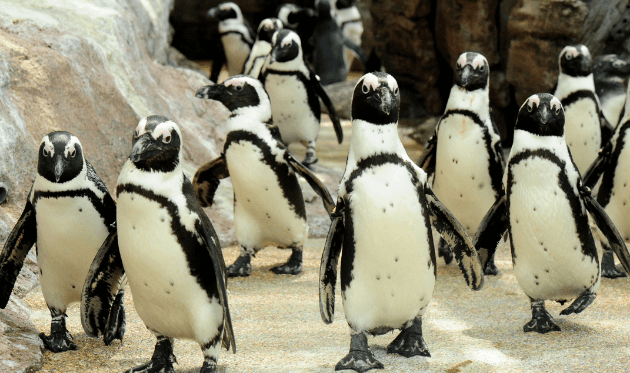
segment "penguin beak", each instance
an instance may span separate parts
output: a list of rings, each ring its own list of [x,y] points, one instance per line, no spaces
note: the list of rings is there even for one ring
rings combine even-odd
[[[62,175],[65,169],[65,163],[62,156],[58,155],[56,158],[55,162],[54,175],[55,173],[56,182],[59,182],[60,178]]]
[[[387,115],[390,115],[391,112],[393,107],[393,102],[392,95],[388,88],[384,87],[380,87],[377,91],[377,97],[379,98],[380,102],[380,110]]]
[[[545,105],[541,105],[538,111],[540,116],[540,120],[542,124],[546,124],[549,119],[550,115],[550,112],[547,106]]]
[[[461,76],[460,85],[465,88],[473,81],[474,75],[474,71],[471,65],[466,65],[463,69]]]
[[[133,146],[131,154],[129,158],[134,162],[152,159],[161,153],[162,148],[153,141],[150,134],[147,133],[139,138]]]
[[[213,84],[215,85],[210,85],[200,88],[196,93],[196,98],[208,99],[212,100],[221,101],[221,98],[226,91],[226,87],[222,84]]]
[[[273,49],[269,56],[269,64],[273,64],[277,60],[275,51],[277,50],[275,49]]]

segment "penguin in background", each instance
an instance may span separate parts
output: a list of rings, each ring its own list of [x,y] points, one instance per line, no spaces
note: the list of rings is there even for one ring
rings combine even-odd
[[[561,102],[566,113],[566,124],[565,129],[566,139],[575,163],[582,174],[584,173],[597,156],[600,147],[608,141],[614,130],[605,118],[600,109],[599,100],[595,92],[594,78],[590,68],[591,58],[590,52],[586,46],[580,44],[566,46],[559,55],[559,66],[560,70],[557,87],[554,94]]]
[[[419,163],[427,173],[434,175],[432,189],[436,195],[458,220],[466,230],[469,235],[473,236],[485,213],[502,193],[502,181],[504,165],[504,157],[500,136],[493,119],[489,103],[489,64],[483,55],[473,52],[465,52],[459,56],[456,67],[455,83],[451,90],[445,111],[436,128],[436,132],[420,159]],[[442,237],[438,247],[439,256],[443,256],[447,264],[452,261],[452,254]],[[492,257],[484,273],[488,275],[496,275],[498,271]]]
[[[318,162],[315,147],[320,128],[321,110],[319,101],[320,97],[327,108],[339,143],[343,142],[343,132],[339,118],[333,105],[317,75],[305,64],[302,54],[300,37],[294,32],[286,29],[281,29],[272,36],[272,50],[267,61],[263,67],[260,78],[270,98],[273,119],[280,132],[282,140],[286,145],[296,142],[303,144],[306,148],[306,156],[302,162],[307,168]]]
[[[592,68],[596,93],[601,103],[601,109],[604,116],[612,127],[616,127],[623,115],[622,112],[626,99],[626,80],[630,74],[630,64],[613,54],[599,56],[594,59]]]
[[[336,366],[336,370],[351,369],[359,372],[384,368],[368,347],[367,336],[383,334],[395,329],[401,329],[400,333],[387,348],[388,353],[395,353],[406,357],[431,355],[422,336],[422,318],[432,297],[435,284],[436,266],[431,225],[445,238],[452,247],[467,284],[474,290],[480,290],[484,280],[483,263],[488,258],[479,258],[471,240],[462,226],[433,193],[423,170],[415,165],[408,156],[398,136],[397,128],[400,105],[400,94],[396,80],[386,73],[376,72],[364,75],[358,82],[354,90],[352,102],[352,122],[353,130],[346,168],[339,187],[339,194],[323,253],[320,271],[320,310],[323,321],[328,325],[333,322],[338,261],[341,254],[340,278],[344,311],[351,333],[350,351]]]
[[[208,16],[219,20],[218,28],[224,52],[223,59],[214,59],[210,78],[213,82],[217,82],[223,63],[227,63],[227,69],[230,76],[243,73],[244,65],[251,51],[256,36],[250,26],[247,20],[243,18],[240,8],[234,2],[224,2],[213,8],[208,11]]]
[[[273,34],[284,26],[278,18],[267,18],[261,22],[258,28],[257,37],[245,64],[243,73],[257,79],[260,73],[264,63],[268,56],[271,50],[271,43]]]
[[[57,131],[44,136],[39,147],[37,174],[25,205],[24,211],[8,237],[0,256],[0,308],[5,308],[25,259],[32,246],[36,244],[37,260],[40,271],[41,290],[52,317],[50,336],[39,333],[46,348],[54,353],[78,349],[66,327],[66,310],[70,304],[81,301],[81,291],[91,264],[99,249],[108,236],[115,235],[116,227],[116,206],[106,187],[84,155],[83,148],[78,138],[69,132]],[[118,281],[112,284],[109,292],[98,292],[100,303],[92,320],[95,332],[87,334],[95,336],[102,332],[106,346],[116,339],[122,340],[125,332],[124,289]]]
[[[273,124],[269,98],[260,81],[250,77],[240,75],[229,79],[220,85],[212,85],[200,88],[195,96],[201,98],[215,100],[224,104],[231,113],[227,123],[228,133],[222,155],[198,169],[193,179],[193,185],[199,201],[204,207],[212,205],[214,194],[222,178],[230,177],[234,190],[234,222],[236,238],[241,246],[241,255],[228,269],[228,276],[249,276],[251,272],[251,257],[267,246],[291,249],[292,253],[287,262],[271,269],[273,273],[297,275],[302,272],[302,252],[309,232],[303,195],[297,178],[298,174],[305,178],[322,199],[329,214],[335,205],[324,184],[305,167],[293,158],[281,140],[278,128]]]
[[[277,8],[276,17],[282,21],[284,27],[296,32],[302,41],[302,48],[304,60],[312,63],[313,46],[311,42],[311,38],[317,21],[317,16],[314,9],[306,7],[302,7],[291,3],[286,3]]]
[[[218,238],[209,219],[199,204],[191,184],[184,174],[181,161],[183,140],[178,125],[164,116],[153,115],[140,120],[133,134],[131,154],[124,164],[117,181],[117,238],[102,246],[83,288],[82,319],[84,326],[96,311],[95,290],[109,287],[117,281],[118,274],[124,266],[136,311],[146,326],[157,338],[154,354],[148,363],[132,368],[127,372],[174,372],[173,338],[191,339],[199,344],[205,358],[200,373],[216,372],[221,345],[236,352],[226,289],[226,270]]]
[[[358,46],[361,46],[362,41],[361,38],[364,30],[360,12],[356,6],[354,0],[336,0],[334,3],[334,9],[335,19],[345,37],[349,39]],[[346,62],[350,67],[353,56],[352,52],[346,51]]]
[[[591,194],[590,189],[582,183],[579,171],[573,160],[565,139],[565,115],[561,102],[555,97],[546,93],[531,95],[520,108],[515,126],[514,141],[508,160],[503,181],[505,193],[497,199],[482,221],[474,238],[478,253],[482,256],[491,256],[504,232],[509,231],[514,273],[518,283],[530,300],[533,318],[524,326],[524,332],[546,333],[560,330],[545,307],[545,300],[553,300],[563,304],[571,299],[575,300],[559,314],[566,315],[581,312],[595,300],[600,286],[600,262],[589,224],[588,212],[604,235],[621,261],[627,273],[630,269],[630,255],[618,231],[604,210]]]

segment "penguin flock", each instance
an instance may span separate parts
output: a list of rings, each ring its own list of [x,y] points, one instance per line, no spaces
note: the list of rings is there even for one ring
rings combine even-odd
[[[39,144],[36,176],[21,215],[0,252],[0,308],[5,308],[30,247],[36,246],[42,292],[52,318],[50,335],[39,334],[46,348],[54,353],[78,349],[66,327],[66,310],[71,303],[81,302],[81,323],[88,337],[102,337],[106,346],[125,337],[124,291],[128,285],[139,317],[157,340],[151,360],[127,372],[174,372],[174,338],[196,341],[204,357],[200,373],[217,372],[221,347],[236,353],[235,331],[229,305],[228,278],[250,276],[254,254],[268,246],[292,250],[288,261],[270,269],[274,274],[295,276],[303,271],[303,248],[310,235],[300,177],[319,195],[331,221],[321,257],[318,306],[325,325],[334,322],[336,284],[339,276],[344,315],[351,331],[349,352],[336,363],[335,370],[365,371],[384,368],[369,348],[368,337],[400,330],[386,350],[392,355],[430,357],[429,344],[423,339],[422,322],[435,290],[438,256],[456,263],[468,288],[481,292],[487,275],[497,275],[494,256],[502,237],[510,243],[514,276],[530,302],[532,316],[522,331],[544,333],[561,330],[545,307],[545,301],[570,302],[560,315],[579,314],[595,301],[603,278],[626,277],[630,270],[630,254],[624,242],[630,241],[630,149],[630,87],[624,86],[630,71],[627,63],[613,54],[592,59],[585,45],[569,45],[559,53],[559,80],[554,94],[534,93],[519,107],[512,148],[506,156],[490,107],[488,60],[477,52],[465,52],[457,58],[455,77],[446,108],[419,160],[409,158],[397,131],[402,96],[395,77],[375,69],[359,78],[352,93],[352,134],[345,168],[335,198],[312,170],[317,161],[315,149],[321,118],[320,98],[328,110],[339,144],[343,141],[342,126],[317,72],[305,60],[318,57],[321,45],[304,48],[304,35],[318,35],[323,30],[300,26],[336,23],[321,29],[333,30],[346,67],[343,45],[363,55],[356,42],[363,29],[352,1],[317,0],[315,10],[288,4],[277,9],[277,18],[263,19],[255,37],[235,3],[223,3],[207,13],[217,18],[230,78],[197,89],[196,98],[220,102],[230,113],[226,125],[228,133],[220,156],[200,166],[190,181],[183,172],[182,155],[184,139],[177,123],[159,114],[142,118],[130,132],[131,148],[111,195],[86,158],[79,138],[64,130],[48,133]],[[241,252],[236,261],[227,267],[215,228],[203,208],[211,208],[221,180],[230,177],[234,191],[234,230]],[[308,149],[301,163],[288,150],[288,144],[300,142]],[[624,271],[614,266],[616,256]]]

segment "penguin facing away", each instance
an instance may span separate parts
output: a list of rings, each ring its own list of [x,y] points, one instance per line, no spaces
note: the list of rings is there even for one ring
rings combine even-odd
[[[397,328],[403,330],[388,347],[388,353],[395,353],[405,356],[430,356],[427,346],[422,337],[422,317],[431,299],[435,283],[436,267],[431,225],[443,236],[452,247],[466,282],[473,290],[480,290],[484,280],[483,268],[472,242],[463,227],[433,193],[423,170],[415,165],[408,156],[398,136],[397,125],[400,106],[399,88],[394,78],[385,73],[375,72],[364,75],[358,82],[354,90],[352,104],[353,132],[345,171],[339,187],[339,196],[322,256],[320,271],[320,311],[324,323],[331,324],[334,313],[335,291],[338,259],[341,254],[340,278],[344,312],[351,331],[351,351],[336,365],[336,370],[351,369],[360,372],[383,367],[370,351],[367,341],[367,334],[380,335]]]
[[[60,131],[50,133],[43,138],[39,147],[37,174],[22,214],[9,236],[0,255],[0,308],[5,308],[28,251],[36,243],[41,287],[44,298],[52,316],[51,336],[40,335],[46,348],[54,352],[61,352],[78,349],[66,327],[66,311],[69,305],[81,300],[81,292],[89,268],[103,241],[116,230],[116,206],[105,186],[89,162],[85,159],[82,145],[77,137],[68,132]],[[100,332],[104,334],[104,341],[107,346],[115,339],[122,340],[125,330],[125,317],[123,300],[124,288],[119,289],[117,281],[108,293],[99,293],[101,304],[92,320],[96,332],[87,334],[95,336]],[[111,309],[111,314],[100,308]]]
[[[260,22],[258,29],[257,38],[245,63],[244,67],[243,74],[248,75],[254,78],[258,78],[263,65],[271,50],[271,42],[273,34],[278,30],[283,28],[282,22],[276,18],[268,18]]]
[[[419,161],[428,174],[434,174],[432,189],[436,195],[458,220],[466,230],[469,235],[473,236],[485,213],[502,193],[502,181],[504,165],[503,152],[500,136],[494,123],[489,104],[489,66],[485,56],[474,52],[465,52],[458,57],[456,68],[455,83],[451,90],[444,114],[436,127],[436,132]],[[440,256],[444,256],[447,264],[452,260],[452,255],[444,240],[440,238],[438,250]],[[485,269],[485,274],[497,275],[498,271],[492,258]]]
[[[268,60],[263,67],[260,78],[270,98],[273,119],[280,132],[283,142],[288,145],[295,142],[301,142],[306,148],[306,156],[302,163],[308,167],[318,162],[315,149],[320,127],[321,112],[319,98],[321,98],[329,113],[339,143],[343,142],[343,132],[339,118],[331,101],[315,73],[309,69],[302,58],[301,43],[299,36],[291,30],[283,29],[275,33],[272,39],[272,50]]]
[[[174,361],[172,338],[184,338],[196,341],[200,346],[204,355],[204,361],[200,373],[215,372],[222,342],[224,347],[236,350],[227,298],[225,266],[218,238],[209,219],[200,206],[190,182],[184,175],[181,163],[182,137],[177,124],[165,117],[154,115],[140,120],[133,135],[131,154],[123,166],[117,182],[117,220],[118,241],[101,249],[108,255],[101,255],[102,263],[95,263],[85,285],[85,312],[81,312],[85,319],[94,312],[91,305],[95,303],[89,295],[89,289],[104,286],[115,278],[116,265],[109,264],[111,258],[119,257],[118,263],[124,266],[136,310],[148,329],[158,338],[152,359],[146,364],[130,369],[129,372],[174,372],[172,365]]]
[[[492,255],[502,235],[509,230],[514,273],[521,288],[530,299],[533,317],[524,327],[525,332],[535,331],[541,333],[560,330],[545,307],[544,300],[553,300],[563,304],[568,300],[575,299],[571,305],[561,311],[561,315],[580,313],[595,300],[600,284],[600,263],[588,220],[587,210],[605,236],[627,271],[630,270],[630,255],[619,233],[604,210],[591,195],[590,189],[582,184],[582,180],[567,145],[564,132],[565,115],[560,100],[549,94],[541,93],[530,96],[520,108],[515,126],[514,141],[508,160],[503,183],[505,192],[494,204],[483,219],[474,238],[477,249],[482,258]]]
[[[630,75],[630,64],[613,54],[599,56],[594,59],[592,68],[596,93],[600,101],[602,113],[612,127],[616,127],[622,116],[622,110],[626,101],[626,86],[625,81]]]
[[[293,251],[287,263],[270,269],[277,274],[299,274],[302,269],[302,252],[304,244],[308,237],[308,228],[304,200],[296,174],[303,176],[321,197],[327,211],[332,212],[334,203],[325,185],[305,167],[293,158],[282,143],[278,129],[272,122],[269,98],[260,81],[242,74],[229,79],[220,85],[212,85],[200,88],[195,96],[222,102],[231,113],[227,123],[229,131],[222,156],[199,168],[193,179],[193,186],[202,206],[211,206],[215,192],[222,178],[231,177],[234,190],[234,221],[236,237],[242,248],[241,256],[228,269],[228,276],[249,276],[251,272],[251,256],[265,247],[272,245],[282,248],[289,248]]]

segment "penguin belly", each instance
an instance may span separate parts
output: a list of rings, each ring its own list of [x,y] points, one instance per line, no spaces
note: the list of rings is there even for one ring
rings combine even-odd
[[[513,263],[515,276],[520,286],[528,296],[536,300],[571,300],[599,282],[599,262],[582,252],[582,243],[579,238],[575,219],[567,196],[558,183],[559,175],[563,170],[550,161],[539,158],[531,158],[510,166],[510,171],[513,176],[511,191],[509,195],[509,219],[511,240],[513,249]],[[597,291],[598,286],[592,289]]]
[[[230,76],[236,75],[242,73],[245,62],[249,55],[251,48],[242,38],[241,34],[232,32],[223,35],[221,39],[226,57],[228,72]]]
[[[387,164],[367,170],[353,181],[353,190],[350,194],[349,212],[352,222],[346,221],[346,234],[353,234],[343,242],[354,239],[354,253],[344,242],[341,271],[350,270],[351,280],[343,292],[343,307],[348,324],[356,331],[367,331],[382,327],[400,328],[407,322],[424,313],[431,299],[435,283],[434,268],[429,251],[431,236],[425,209],[419,202],[417,189],[412,183],[407,169],[398,165]]]
[[[565,107],[566,124],[565,129],[565,133],[566,141],[570,149],[573,159],[581,174],[584,174],[591,164],[596,158],[601,145],[601,130],[598,111],[595,103],[590,99],[581,99]]]
[[[614,170],[613,186],[611,191],[609,203],[604,207],[606,212],[612,220],[622,237],[626,242],[630,242],[630,219],[627,218],[630,216],[630,149],[627,148],[630,143],[630,131],[623,131],[622,127],[624,138],[617,141],[617,146],[624,146],[619,155],[616,166]],[[600,237],[600,240],[607,241],[604,237]]]
[[[169,337],[192,339],[199,343],[206,343],[214,337],[223,321],[222,309],[217,296],[210,297],[190,272],[185,254],[172,230],[172,218],[167,209],[155,201],[134,193],[121,193],[118,198],[117,209],[117,220],[119,247],[136,311],[148,329]],[[188,250],[206,250],[199,241],[199,246]],[[210,255],[201,252],[197,255]]]
[[[270,73],[266,76],[265,83],[265,87],[270,97],[272,112],[274,123],[279,128],[282,139],[286,144],[303,141],[316,141],[320,128],[320,124],[319,119],[315,116],[310,107],[308,102],[307,87],[294,75],[278,75]]]
[[[57,198],[41,198],[36,201],[37,238],[37,258],[40,271],[41,288],[48,307],[65,312],[68,305],[81,300],[81,294],[87,273],[96,254],[109,233],[104,221],[87,197],[61,197]]]
[[[607,121],[615,128],[619,123],[620,115],[623,108],[626,100],[625,93],[618,95],[612,96],[604,102],[602,99],[602,111]]]
[[[235,235],[240,244],[249,248],[261,249],[267,246],[288,247],[293,245],[303,246],[308,236],[309,227],[305,219],[299,216],[285,196],[286,192],[299,192],[302,204],[301,190],[295,174],[283,175],[277,175],[271,167],[263,162],[264,157],[261,149],[248,141],[231,142],[225,154],[235,194],[235,208],[234,213]],[[292,191],[284,191],[279,181],[279,177],[291,178]]]
[[[489,164],[490,155],[485,142],[483,129],[468,116],[457,114],[448,116],[439,126],[436,160],[436,170],[432,189],[438,198],[454,215],[471,237],[475,234],[476,229],[488,210],[496,200],[496,194],[492,187],[492,181],[490,177]]]

